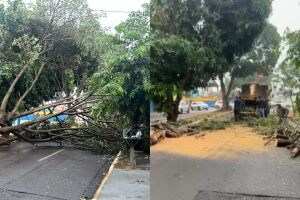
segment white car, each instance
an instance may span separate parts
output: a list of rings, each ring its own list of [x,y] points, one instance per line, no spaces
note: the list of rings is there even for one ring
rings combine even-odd
[[[208,106],[205,102],[199,101],[197,102],[192,102],[191,105],[191,109],[194,110],[204,110],[202,109],[208,110]]]
[[[183,112],[189,113],[189,108],[190,110],[189,105],[189,104],[185,102],[180,102],[178,109],[178,111],[181,113],[185,113]]]
[[[216,101],[214,107],[217,109],[219,109],[223,107],[223,102],[221,101]]]

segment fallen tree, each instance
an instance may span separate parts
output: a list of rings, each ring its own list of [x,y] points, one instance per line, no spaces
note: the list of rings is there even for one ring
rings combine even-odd
[[[88,87],[90,77],[104,60],[99,59],[104,52],[100,46],[100,36],[104,34],[98,21],[98,15],[94,15],[85,1],[55,1],[38,1],[29,8],[21,1],[8,2],[7,7],[0,6],[0,12],[3,19],[0,23],[0,51],[0,146],[9,145],[14,141],[19,140],[27,142],[36,146],[57,144],[61,146],[70,146],[83,149],[90,149],[100,151],[111,151],[119,147],[121,136],[113,127],[112,117],[108,120],[92,115],[93,104],[104,98],[112,98],[105,94],[101,94],[97,88],[89,92]],[[29,115],[34,116],[34,118],[23,123],[13,123]],[[62,120],[59,116],[67,116],[69,120]],[[91,50],[90,44],[95,44]],[[55,119],[56,123],[49,123]],[[79,13],[77,7],[81,8]],[[75,119],[82,122],[77,123]]]
[[[271,115],[267,118],[261,118],[248,122],[248,125],[253,128],[258,132],[263,135],[267,135],[268,136],[263,139],[266,139],[265,145],[267,145],[274,141],[276,147],[286,147],[289,151],[290,149],[290,158],[294,158],[298,156],[300,152],[300,127],[299,122],[294,122],[288,118],[287,123],[282,124],[278,124],[278,120],[279,120],[275,115]]]
[[[110,124],[114,121],[97,121],[90,115],[93,103],[96,102],[102,98],[110,97],[107,95],[95,95],[96,88],[88,94],[78,98],[73,97],[63,98],[54,102],[22,112],[18,112],[15,108],[10,111],[5,110],[10,95],[14,84],[12,84],[10,89],[1,104],[1,110],[0,121],[1,125],[0,132],[2,139],[0,145],[7,145],[16,140],[21,140],[36,145],[40,143],[54,142],[62,146],[70,146],[78,148],[90,150],[105,151],[108,145],[118,147],[120,142],[120,137]],[[35,119],[17,125],[13,125],[13,121],[21,117],[37,113],[37,112],[47,110],[49,110],[48,114],[40,116]],[[72,119],[76,117],[85,123],[72,123]],[[68,121],[62,120],[58,117],[65,114],[69,119]],[[58,112],[54,112],[58,106],[65,108]],[[56,119],[56,124],[50,124],[49,119]],[[9,137],[10,133],[15,137]],[[28,93],[28,89],[24,94]],[[22,95],[21,99],[26,95]]]

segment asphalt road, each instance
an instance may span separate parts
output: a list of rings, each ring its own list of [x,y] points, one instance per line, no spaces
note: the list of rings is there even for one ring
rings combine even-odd
[[[274,152],[259,154],[252,154],[234,159],[206,159],[187,157],[155,151],[151,151],[151,199],[158,200],[230,200],[239,200],[243,199],[248,200],[264,200],[300,199],[300,158],[294,159],[289,159],[289,152],[285,149],[278,149]]]
[[[190,111],[190,113],[186,113],[180,114],[178,115],[178,119],[184,119],[186,118],[195,116],[203,114],[212,112],[218,110],[212,107],[207,110],[203,110],[199,111],[198,110]],[[161,113],[155,112],[151,112],[150,115],[150,122],[153,122],[159,120],[163,122],[167,121],[166,120],[166,117]]]
[[[103,176],[103,174],[108,168],[112,159],[107,155],[97,155],[90,152],[72,149],[48,148],[46,149],[34,148],[30,145],[22,143],[20,144],[14,144],[9,147],[0,147],[0,200],[78,200],[83,196],[92,196]]]

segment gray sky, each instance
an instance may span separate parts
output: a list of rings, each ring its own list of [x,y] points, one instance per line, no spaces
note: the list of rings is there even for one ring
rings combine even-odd
[[[101,19],[100,21],[102,26],[105,27],[114,27],[120,23],[120,22],[125,20],[128,16],[128,12],[139,10],[141,9],[142,4],[151,2],[149,1],[151,0],[87,0],[92,10],[107,10],[107,17]]]
[[[125,21],[128,16],[129,12],[134,11],[140,10],[142,5],[142,4],[151,2],[149,1],[151,0],[87,0],[88,3],[91,9],[96,10],[107,10],[107,14],[106,17],[101,19],[100,21],[102,26],[105,27],[110,27],[112,28],[119,24],[121,21]],[[31,2],[35,2],[35,0],[23,0],[23,2],[27,3]],[[0,4],[2,2],[7,3],[8,0],[0,0]]]
[[[277,27],[279,33],[282,35],[287,26],[288,27],[293,31],[296,30],[300,30],[300,0],[274,0],[273,5],[273,11],[269,21]]]
[[[149,0],[87,0],[90,6],[93,10],[97,10],[120,11],[125,11],[123,12],[107,12],[107,17],[101,19],[102,26],[107,27],[113,27],[120,23],[120,22],[125,20],[128,16],[128,12],[138,10],[140,9],[142,4],[151,2]],[[292,30],[300,30],[300,0],[273,0],[273,11],[269,21],[277,27],[279,33],[282,35],[287,26]],[[22,0],[25,2],[35,1],[33,0]],[[0,2],[7,2],[7,0],[0,0]]]

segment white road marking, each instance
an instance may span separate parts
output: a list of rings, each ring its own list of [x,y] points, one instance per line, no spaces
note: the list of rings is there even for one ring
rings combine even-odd
[[[65,149],[61,149],[61,150],[55,152],[49,155],[38,160],[38,162],[40,162],[44,160],[57,154],[63,151]]]

